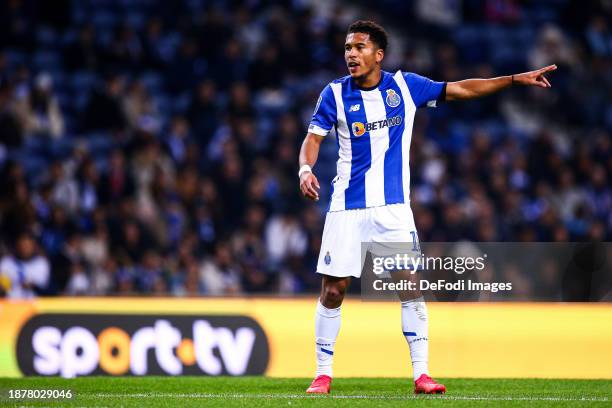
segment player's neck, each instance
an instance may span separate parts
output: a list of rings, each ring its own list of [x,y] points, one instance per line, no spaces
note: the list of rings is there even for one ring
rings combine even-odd
[[[357,86],[362,89],[373,89],[377,87],[380,83],[382,79],[382,73],[381,69],[376,69],[364,76],[358,78],[354,78],[354,81]]]

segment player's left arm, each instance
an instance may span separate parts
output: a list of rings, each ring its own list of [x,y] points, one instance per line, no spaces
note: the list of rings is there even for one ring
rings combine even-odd
[[[445,100],[449,101],[471,99],[485,96],[502,90],[516,84],[521,85],[536,86],[544,88],[550,88],[551,84],[545,76],[546,73],[553,71],[557,69],[557,65],[551,65],[532,71],[511,75],[487,79],[469,79],[453,82],[447,82]]]

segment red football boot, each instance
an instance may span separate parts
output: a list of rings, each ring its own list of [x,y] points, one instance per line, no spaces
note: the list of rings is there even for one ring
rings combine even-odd
[[[326,375],[320,375],[315,378],[310,386],[306,391],[306,393],[317,394],[328,394],[330,393],[332,378]]]
[[[422,374],[415,382],[415,388],[414,390],[415,394],[422,394],[420,393],[429,394],[443,394],[446,392],[446,388],[443,384],[439,384],[429,376],[426,374]]]

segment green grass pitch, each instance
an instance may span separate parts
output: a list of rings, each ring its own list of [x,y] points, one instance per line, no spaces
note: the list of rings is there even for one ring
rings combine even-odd
[[[302,407],[340,406],[349,407],[407,407],[550,407],[612,407],[612,380],[556,380],[534,379],[440,379],[448,388],[447,394],[442,396],[416,396],[412,394],[412,385],[407,379],[387,378],[336,378],[333,383],[332,394],[328,396],[311,396],[304,393],[311,379],[283,379],[259,377],[231,378],[227,377],[93,377],[70,379],[44,377],[32,377],[20,379],[0,378],[0,406],[124,406],[131,407],[152,406],[156,407],[211,406]],[[11,389],[71,389],[74,397],[68,400],[10,400],[7,393]]]

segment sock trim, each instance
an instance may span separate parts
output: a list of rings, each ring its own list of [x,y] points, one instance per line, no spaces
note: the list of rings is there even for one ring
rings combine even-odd
[[[341,307],[330,309],[331,308],[327,308],[319,301],[317,304],[317,313],[322,316],[330,318],[334,318],[340,316],[341,311]]]
[[[421,302],[425,302],[424,298],[425,297],[421,296],[420,297],[406,301],[402,301],[400,302],[402,307],[407,307],[411,305],[413,303]]]

